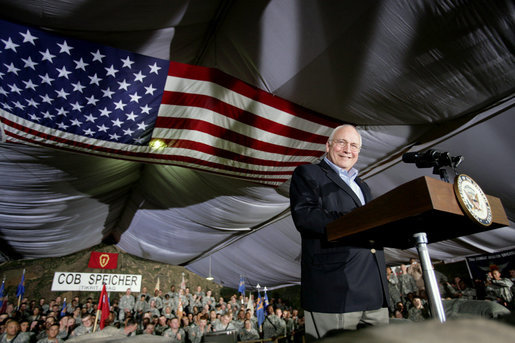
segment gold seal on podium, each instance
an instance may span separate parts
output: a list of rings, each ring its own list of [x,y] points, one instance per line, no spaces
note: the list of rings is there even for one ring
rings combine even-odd
[[[488,226],[491,225],[493,220],[492,215],[492,211],[488,200],[485,194],[477,183],[472,178],[465,174],[460,174],[456,176],[454,183],[454,190],[458,201],[464,213],[474,221],[484,226]]]

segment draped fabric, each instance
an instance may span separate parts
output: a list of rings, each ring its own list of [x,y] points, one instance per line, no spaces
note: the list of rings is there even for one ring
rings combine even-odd
[[[473,177],[486,193],[500,197],[509,219],[511,226],[428,245],[431,258],[448,262],[463,260],[466,256],[515,248],[515,189],[513,185],[515,108],[515,36],[515,9],[512,1],[328,1],[263,0],[259,1],[141,1],[64,0],[30,1],[0,0],[1,19],[48,29],[61,35],[78,38],[158,58],[217,69],[262,90],[339,121],[357,124],[364,142],[357,167],[376,197],[420,175],[439,177],[431,171],[400,162],[402,154],[431,148],[465,157],[457,171]],[[210,271],[218,283],[236,288],[242,274],[249,289],[258,284],[271,288],[300,283],[300,238],[289,215],[288,180],[276,188],[183,167],[126,161],[6,142],[0,127],[0,260],[63,256],[113,238],[123,251],[152,260],[183,266],[205,277]],[[385,249],[388,262],[400,262],[416,256],[416,250]],[[0,64],[0,87],[10,89],[2,80],[9,67]]]

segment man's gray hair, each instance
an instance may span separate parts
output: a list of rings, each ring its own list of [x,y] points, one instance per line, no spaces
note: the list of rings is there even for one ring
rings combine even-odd
[[[338,130],[345,127],[351,127],[355,129],[358,134],[359,138],[359,143],[360,147],[362,144],[362,140],[361,135],[359,131],[356,126],[349,124],[343,124],[333,129],[328,139],[328,143],[332,141],[337,130]]]

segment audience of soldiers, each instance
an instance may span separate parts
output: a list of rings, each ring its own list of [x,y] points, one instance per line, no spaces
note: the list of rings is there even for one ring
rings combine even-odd
[[[390,316],[393,318],[406,319],[413,321],[421,321],[431,317],[430,309],[423,279],[423,273],[420,263],[414,259],[410,259],[410,263],[407,265],[402,264],[394,267],[387,267],[386,271],[388,282],[390,301]],[[515,270],[511,269],[509,277],[502,277],[500,270],[494,269],[488,275],[485,281],[479,280],[470,281],[462,277],[456,276],[453,280],[449,280],[445,275],[435,270],[435,274],[440,293],[443,299],[486,300],[494,301],[504,306],[510,310],[515,309],[514,297],[513,297],[515,277]]]
[[[124,336],[147,335],[157,335],[167,337],[173,343],[200,343],[204,335],[225,331],[234,332],[239,341],[247,341],[273,339],[279,339],[283,342],[301,341],[303,326],[303,318],[299,317],[299,311],[284,304],[281,299],[271,299],[264,322],[259,327],[255,312],[255,304],[252,297],[233,295],[228,302],[222,296],[216,300],[209,289],[205,293],[199,285],[193,293],[189,288],[175,290],[175,286],[171,286],[168,293],[156,289],[151,296],[145,286],[135,298],[130,288],[110,305],[110,312],[104,326],[113,328]],[[59,296],[49,303],[42,297],[38,303],[24,298],[21,302],[19,308],[6,300],[0,312],[0,343],[38,343],[63,342],[73,337],[86,335],[99,330],[97,311],[98,305],[90,297],[82,304],[78,295],[63,307],[63,298]]]
[[[255,311],[255,303],[252,297],[232,295],[227,303],[223,297],[215,298],[210,290],[204,291],[199,285],[192,293],[188,287],[177,289],[172,285],[167,293],[157,289],[151,295],[145,286],[135,297],[130,289],[117,299],[112,299],[109,315],[105,322],[105,326],[115,328],[124,336],[145,335],[156,335],[168,337],[173,343],[200,343],[205,335],[222,331],[236,332],[239,341],[273,340],[278,338],[284,342],[298,342],[302,340],[304,321],[298,310],[284,304],[281,299],[272,299],[266,309],[265,321],[259,326]],[[64,306],[62,297],[58,296],[48,303],[42,297],[38,302],[24,298],[18,306],[4,298],[3,305],[0,309],[0,343],[38,343],[63,342],[72,337],[87,335],[98,329],[97,305],[91,297],[82,302],[77,295]],[[386,271],[388,281],[391,305],[390,317],[414,321],[421,321],[431,317],[428,301],[424,286],[422,269],[416,260],[412,259],[409,264],[389,267]],[[503,277],[498,270],[492,270],[485,281],[476,280],[472,286],[468,280],[458,276],[451,280],[439,272],[435,271],[440,293],[444,299],[489,300],[494,301],[512,310],[514,309],[514,292],[515,270],[510,270],[510,275]]]

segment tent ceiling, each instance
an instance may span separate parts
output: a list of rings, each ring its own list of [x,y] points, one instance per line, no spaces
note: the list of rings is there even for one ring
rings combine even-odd
[[[53,30],[59,33],[178,62],[214,67],[269,92],[333,118],[360,125],[364,143],[358,167],[377,196],[420,175],[431,175],[431,171],[400,163],[402,153],[431,147],[466,157],[459,171],[472,176],[487,192],[501,198],[512,223],[515,217],[515,188],[511,182],[515,167],[513,129],[515,125],[514,101],[515,70],[514,45],[515,11],[512,1],[398,1],[209,1],[65,0],[29,1],[0,0],[1,18]],[[214,280],[235,287],[243,273],[251,284],[259,283],[271,287],[299,283],[300,238],[289,216],[288,184],[273,188],[179,167],[128,162],[16,144],[0,143],[0,226],[1,260],[65,255],[97,244],[107,237],[115,237],[118,247],[132,254],[157,261],[182,265],[202,275],[207,275],[210,258]],[[514,226],[430,245],[430,252],[434,258],[452,261],[474,254],[503,250],[515,246]],[[387,249],[389,261],[402,261],[416,253]]]

